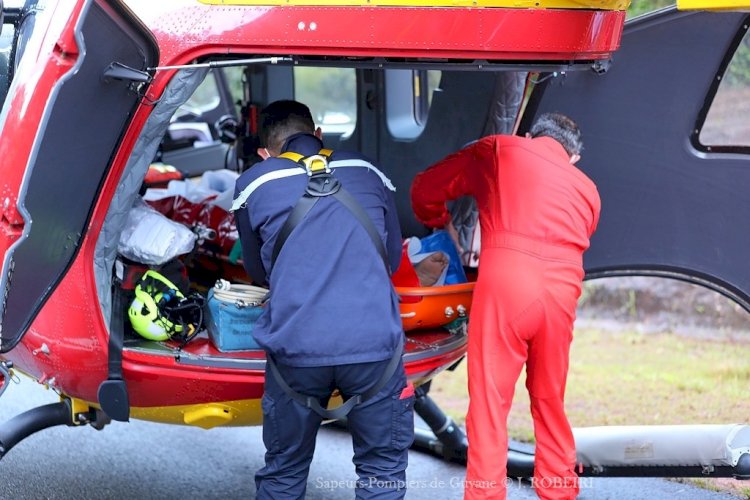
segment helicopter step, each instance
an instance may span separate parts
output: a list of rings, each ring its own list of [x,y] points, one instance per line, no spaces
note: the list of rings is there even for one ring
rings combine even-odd
[[[750,425],[674,425],[670,426],[610,426],[573,429],[578,457],[577,473],[583,477],[731,477],[744,480],[750,479]],[[468,442],[462,430],[429,397],[425,391],[418,391],[414,409],[431,430],[416,426],[414,447],[452,461],[465,463],[467,459]],[[511,441],[508,452],[507,476],[529,478],[534,474],[534,455],[533,446]]]

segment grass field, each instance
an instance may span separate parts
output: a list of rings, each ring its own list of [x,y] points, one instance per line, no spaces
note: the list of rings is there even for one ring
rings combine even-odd
[[[750,361],[750,335],[747,341],[716,341],[687,338],[675,333],[653,333],[613,332],[588,328],[576,330],[571,353],[571,364],[567,387],[566,408],[572,427],[608,425],[730,423],[750,423]],[[431,388],[432,398],[458,422],[463,423],[468,403],[466,384],[466,366],[465,361],[453,372],[440,375]],[[508,423],[510,437],[522,441],[533,442],[533,431],[523,373],[516,387],[516,394]],[[693,480],[706,488],[728,490],[743,498],[750,498],[750,484],[732,480]]]

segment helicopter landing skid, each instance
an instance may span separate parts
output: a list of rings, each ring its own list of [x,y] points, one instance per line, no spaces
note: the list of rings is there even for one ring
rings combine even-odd
[[[620,426],[574,429],[578,459],[576,471],[580,477],[730,477],[741,480],[750,480],[750,425],[684,425],[680,426]],[[428,396],[429,387],[419,386],[416,392],[415,411],[431,429],[415,426],[414,447],[454,462],[466,463],[468,450],[467,440],[462,430]],[[534,474],[534,447],[511,441],[508,451],[507,476],[517,478],[531,478]],[[644,455],[628,457],[628,453]]]

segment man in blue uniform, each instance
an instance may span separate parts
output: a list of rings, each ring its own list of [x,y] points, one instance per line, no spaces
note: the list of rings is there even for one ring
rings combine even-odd
[[[398,302],[389,274],[397,268],[401,254],[401,234],[390,182],[369,160],[355,153],[324,150],[308,107],[295,101],[275,101],[261,112],[260,138],[264,147],[257,151],[264,160],[246,171],[237,181],[234,206],[246,270],[256,283],[268,283],[272,296],[252,333],[269,360],[262,403],[264,419],[263,438],[267,449],[265,466],[256,475],[257,499],[304,498],[317,430],[323,418],[332,416],[323,411],[333,390],[338,389],[351,409],[347,416],[353,439],[357,482],[357,498],[403,498],[408,449],[413,440],[413,388],[407,384],[401,358],[403,335]]]

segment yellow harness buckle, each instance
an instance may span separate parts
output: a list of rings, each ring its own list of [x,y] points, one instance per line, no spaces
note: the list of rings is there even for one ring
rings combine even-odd
[[[305,166],[308,175],[311,176],[316,173],[322,173],[320,172],[330,173],[331,171],[328,165],[328,161],[327,157],[319,154],[318,155],[314,155],[304,158],[302,161]]]
[[[318,154],[312,155],[305,157],[299,153],[291,152],[285,152],[278,157],[288,159],[303,166],[310,177],[314,174],[323,172],[328,173],[332,173],[328,165],[328,160],[333,151],[325,148],[320,150]]]

